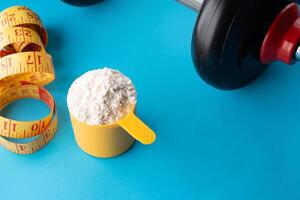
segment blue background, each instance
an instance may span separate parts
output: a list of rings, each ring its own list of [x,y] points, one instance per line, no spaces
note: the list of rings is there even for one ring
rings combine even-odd
[[[127,199],[156,199],[254,200],[293,200],[300,199],[300,95],[299,91],[300,79],[300,66],[289,67],[279,63],[272,64],[265,73],[254,82],[245,88],[231,92],[218,91],[203,83],[196,73],[190,57],[190,40],[197,14],[172,0],[107,0],[92,7],[82,8],[73,7],[56,0],[11,0],[7,1],[1,0],[0,9],[16,4],[26,5],[39,14],[49,32],[48,52],[52,54],[55,64],[57,79],[47,87],[56,99],[59,113],[59,131],[51,143],[36,154],[24,156],[13,154],[1,148],[0,153],[0,196],[0,200],[15,199]],[[157,132],[158,139],[153,145],[145,146],[137,142],[127,153],[112,159],[99,159],[88,156],[77,147],[72,131],[66,103],[67,91],[72,81],[86,71],[107,65],[120,70],[132,79],[138,91],[138,115]],[[8,107],[1,114],[19,119],[35,119],[45,115],[48,111],[42,103],[32,100],[21,100]]]

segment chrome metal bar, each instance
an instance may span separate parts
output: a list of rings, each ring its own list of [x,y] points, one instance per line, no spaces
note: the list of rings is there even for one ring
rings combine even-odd
[[[300,46],[299,46],[296,51],[295,56],[294,56],[296,61],[300,61]]]
[[[200,11],[203,4],[205,0],[176,0],[179,2],[192,9],[197,12],[199,12]]]

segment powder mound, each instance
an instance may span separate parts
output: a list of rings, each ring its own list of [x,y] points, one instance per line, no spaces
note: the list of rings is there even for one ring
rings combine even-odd
[[[68,92],[67,101],[68,107],[73,116],[79,121],[91,125],[105,125],[113,123],[120,120],[128,114],[136,104],[136,90],[131,80],[121,73],[119,71],[107,68],[93,70],[84,74],[74,81]]]

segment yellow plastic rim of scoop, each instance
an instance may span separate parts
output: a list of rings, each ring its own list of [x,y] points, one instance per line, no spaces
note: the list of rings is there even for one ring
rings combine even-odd
[[[153,143],[156,139],[156,135],[154,131],[149,127],[140,119],[135,115],[135,105],[131,110],[125,117],[120,120],[110,124],[104,125],[96,125],[96,126],[104,128],[109,127],[120,126],[129,134],[134,138],[139,141],[143,144],[148,145]]]

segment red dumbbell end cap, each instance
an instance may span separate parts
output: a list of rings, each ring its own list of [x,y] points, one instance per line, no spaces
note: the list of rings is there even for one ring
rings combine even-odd
[[[300,41],[300,11],[297,4],[291,3],[284,8],[279,14],[271,25],[267,34],[263,42],[260,53],[260,59],[262,63],[267,64],[271,62],[280,60],[285,63],[290,64],[292,63],[295,53]]]

